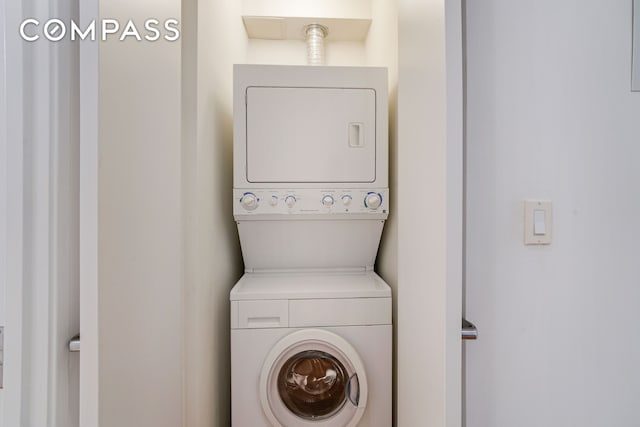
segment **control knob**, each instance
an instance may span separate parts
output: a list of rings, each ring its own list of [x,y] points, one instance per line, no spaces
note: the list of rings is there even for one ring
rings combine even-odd
[[[331,207],[334,203],[334,198],[330,195],[326,195],[322,198],[322,202],[323,206],[327,207]]]
[[[250,211],[255,210],[258,206],[259,200],[255,194],[249,192],[245,192],[247,193],[244,193],[240,201],[241,204],[245,209]]]
[[[350,195],[345,195],[342,197],[342,201],[343,205],[348,206],[351,204],[352,198]]]
[[[296,202],[296,198],[294,196],[290,195],[285,198],[285,203],[289,208],[293,208]]]
[[[370,209],[374,210],[381,206],[382,202],[382,196],[380,193],[370,192],[366,195],[364,202],[365,206]]]

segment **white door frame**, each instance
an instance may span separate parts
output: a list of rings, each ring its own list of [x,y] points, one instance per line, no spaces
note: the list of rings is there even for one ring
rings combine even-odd
[[[97,303],[91,305],[92,283],[82,291],[89,346],[83,343],[82,409],[78,411],[77,370],[78,356],[69,354],[66,341],[80,329],[78,314],[78,276],[90,277],[98,250],[91,251],[91,242],[97,240],[97,210],[90,210],[91,200],[97,200],[97,180],[97,162],[91,162],[92,134],[97,136],[97,120],[89,120],[93,113],[97,118],[97,109],[91,109],[92,100],[97,100],[97,89],[92,90],[91,81],[97,82],[97,43],[81,44],[87,59],[79,71],[77,67],[78,55],[71,44],[54,44],[45,40],[29,43],[20,38],[18,28],[24,17],[74,19],[80,3],[85,17],[96,18],[97,1],[59,0],[27,0],[20,2],[3,2],[0,6],[3,36],[0,120],[0,152],[2,160],[0,194],[2,211],[0,217],[0,264],[4,273],[0,279],[0,289],[9,303],[0,307],[0,317],[5,327],[4,364],[4,385],[0,425],[33,427],[48,425],[76,425],[79,411],[84,417],[81,426],[97,426],[97,344],[97,321]],[[80,132],[90,141],[81,161],[78,151],[78,105],[71,101],[80,89],[77,85],[78,72],[82,78],[84,90],[81,95],[84,120],[90,121]],[[80,261],[89,262],[89,268],[78,271]],[[85,252],[82,260],[77,259],[80,245]]]
[[[99,380],[98,343],[99,335],[98,320],[99,316],[98,305],[98,174],[99,96],[99,43],[95,41],[85,41],[80,44],[80,204],[80,326],[81,341],[80,364],[80,404],[79,425],[83,427],[98,427],[99,423]],[[79,17],[81,28],[85,28],[89,22],[99,17],[99,0],[80,0],[79,5]]]
[[[462,80],[462,19],[461,0],[399,0],[398,167],[398,337],[397,375],[398,387],[397,402],[398,426],[461,427],[461,345],[463,187]]]
[[[5,331],[4,350],[4,377],[2,426],[20,425],[22,394],[22,307],[23,247],[23,132],[22,122],[23,100],[22,91],[23,83],[22,48],[16,32],[10,31],[11,24],[19,19],[21,12],[20,3],[3,2],[0,6],[3,18],[2,27],[4,51],[3,56],[3,93],[1,111],[3,124],[2,128],[3,174],[3,200],[6,210],[3,210],[3,225],[4,265],[3,288],[6,301],[12,302],[3,306]]]
[[[12,302],[2,306],[5,330],[4,349],[4,378],[2,423],[7,426],[12,425],[19,425],[20,404],[22,391],[22,383],[20,373],[22,369],[22,359],[20,350],[22,347],[21,334],[14,332],[22,329],[21,309],[22,297],[18,287],[10,284],[22,282],[22,175],[22,144],[11,143],[11,141],[22,141],[22,50],[17,48],[17,35],[8,30],[18,12],[14,4],[3,2],[0,6],[2,14],[3,56],[2,79],[3,93],[1,110],[3,123],[1,136],[3,160],[2,170],[5,175],[2,180],[3,212],[3,236],[2,243],[5,249],[0,253],[3,257],[2,263],[4,264],[2,282],[5,299]]]

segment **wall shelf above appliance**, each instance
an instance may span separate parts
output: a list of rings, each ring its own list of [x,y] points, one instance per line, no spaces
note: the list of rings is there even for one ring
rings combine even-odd
[[[368,34],[369,28],[371,24],[371,19],[333,18],[291,17],[257,16],[244,16],[242,17],[248,37],[252,39],[285,40],[305,40],[304,28],[310,24],[321,24],[329,29],[326,41],[364,41]]]
[[[372,7],[371,0],[325,0],[321,2],[314,0],[272,0],[268,1],[260,0],[243,0],[242,17],[248,37],[252,39],[287,40],[305,40],[304,27],[310,24],[321,24],[329,29],[326,41],[362,41],[366,40],[372,20]]]

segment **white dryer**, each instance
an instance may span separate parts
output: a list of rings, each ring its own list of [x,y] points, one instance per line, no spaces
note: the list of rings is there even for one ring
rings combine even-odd
[[[348,426],[389,427],[392,423],[392,350],[391,297],[389,286],[373,272],[347,273],[296,273],[279,274],[267,273],[245,274],[231,292],[232,408],[233,427],[261,427],[344,427]]]
[[[389,213],[388,180],[388,116],[387,69],[375,67],[329,67],[250,65],[234,65],[234,196],[233,212],[238,228],[246,271],[354,268],[373,267],[384,223]]]

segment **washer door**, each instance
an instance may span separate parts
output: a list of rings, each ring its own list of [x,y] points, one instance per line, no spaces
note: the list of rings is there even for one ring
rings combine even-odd
[[[309,329],[294,332],[281,339],[272,349],[265,359],[260,378],[260,394],[263,411],[274,427],[309,426],[354,427],[364,415],[367,399],[367,379],[363,364],[355,349],[344,339],[336,334],[325,330]]]

